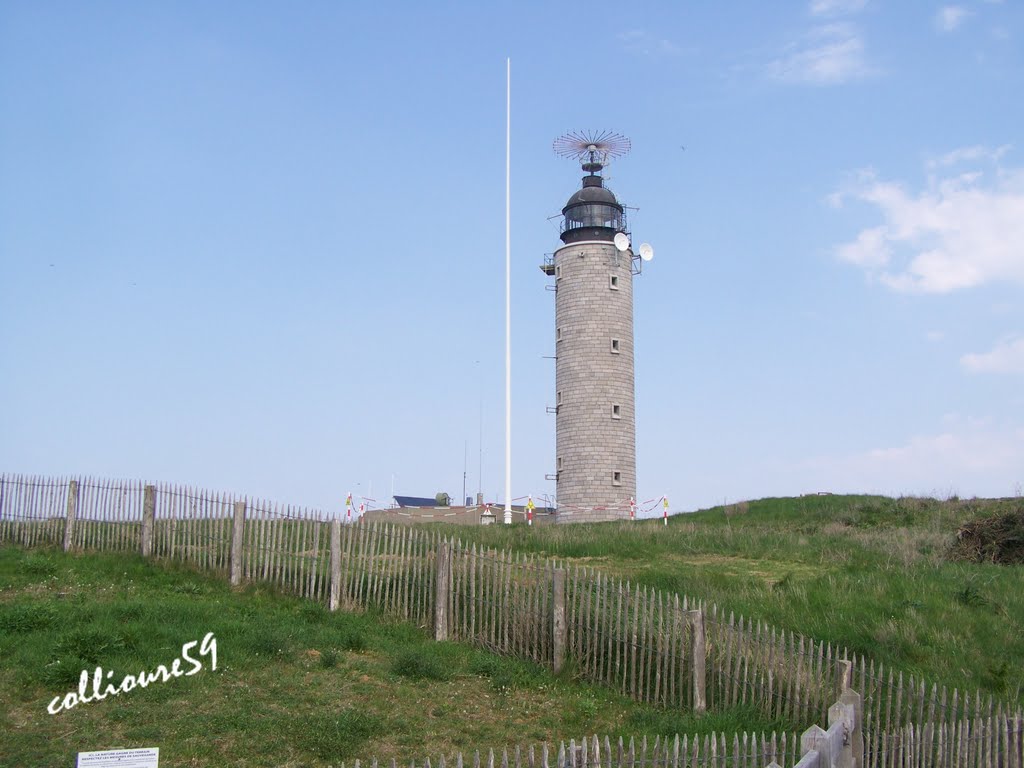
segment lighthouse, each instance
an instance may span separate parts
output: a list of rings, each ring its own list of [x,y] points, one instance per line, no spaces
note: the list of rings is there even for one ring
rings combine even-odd
[[[572,133],[555,140],[555,152],[581,161],[582,187],[572,194],[562,209],[561,246],[546,258],[541,270],[554,279],[555,309],[555,411],[556,431],[555,472],[557,504],[556,519],[559,523],[594,522],[629,518],[631,501],[636,498],[636,468],[633,303],[633,281],[652,250],[642,245],[642,256],[632,251],[624,208],[606,184],[602,172],[610,159],[627,153],[630,145],[626,137],[605,133]]]

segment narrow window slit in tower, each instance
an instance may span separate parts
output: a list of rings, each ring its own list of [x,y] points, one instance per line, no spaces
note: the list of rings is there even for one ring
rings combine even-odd
[[[611,354],[620,354],[620,340],[612,338],[611,341]]]
[[[560,328],[556,328],[556,342],[560,342],[562,339],[562,333]]]
[[[612,406],[611,417],[614,419],[621,419],[621,406],[618,404],[613,404]]]
[[[612,471],[612,486],[621,486],[621,471]]]
[[[617,275],[610,275],[610,282],[609,286],[611,290],[619,290],[619,279]]]

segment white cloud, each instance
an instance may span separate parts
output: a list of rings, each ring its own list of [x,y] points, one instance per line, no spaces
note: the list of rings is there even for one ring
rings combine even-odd
[[[867,0],[813,0],[810,4],[809,10],[812,15],[819,16],[833,16],[845,14],[851,14],[859,12],[865,7]]]
[[[962,6],[945,6],[936,13],[935,20],[936,25],[942,32],[953,32],[972,13]]]
[[[976,171],[940,178],[930,174],[925,191],[909,192],[902,183],[881,180],[869,172],[862,173],[851,187],[827,198],[832,206],[851,198],[878,208],[885,223],[863,230],[854,241],[835,248],[837,258],[861,267],[871,277],[894,290],[903,292],[946,293],[998,281],[1024,283],[1024,169],[1005,169],[997,166],[993,174]],[[944,158],[995,157],[998,153],[972,148],[948,154]]]
[[[865,60],[864,43],[857,29],[847,24],[830,24],[814,28],[801,43],[791,46],[789,52],[769,64],[768,70],[771,77],[784,82],[824,85],[838,84],[865,77],[874,73]]]
[[[1006,145],[993,149],[979,145],[959,148],[943,155],[928,160],[927,164],[930,170],[961,164],[968,161],[987,160],[997,164],[1010,149],[1012,145]]]
[[[892,250],[886,239],[886,227],[876,227],[863,230],[854,242],[843,245],[837,248],[837,256],[842,260],[866,268],[875,269],[887,266],[891,260]]]
[[[957,493],[963,496],[999,496],[1012,494],[1024,477],[1024,427],[997,426],[983,420],[957,418],[940,432],[914,436],[897,445],[877,448],[850,455],[817,457],[802,463],[800,471],[814,476],[818,485],[836,491],[874,491],[892,495]]]
[[[1002,340],[990,351],[982,353],[972,353],[966,354],[960,358],[961,365],[968,371],[974,373],[999,373],[1024,374],[1024,336]]]

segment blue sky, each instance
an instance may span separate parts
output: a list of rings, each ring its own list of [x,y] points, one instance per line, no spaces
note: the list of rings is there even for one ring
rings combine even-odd
[[[1024,478],[1024,3],[973,0],[956,3],[813,0],[800,3],[372,3],[0,3],[0,469],[11,472],[94,475],[171,481],[336,510],[348,492],[385,501],[394,492],[419,495],[467,490],[503,499],[505,64],[512,65],[513,496],[550,494],[554,447],[553,298],[537,265],[559,245],[556,215],[579,183],[579,168],[551,153],[552,139],[572,129],[611,129],[631,137],[633,151],[608,169],[609,185],[628,206],[634,242],[649,241],[657,251],[635,288],[639,500],[668,496],[673,512],[742,499],[822,491],[997,496],[1020,494]]]

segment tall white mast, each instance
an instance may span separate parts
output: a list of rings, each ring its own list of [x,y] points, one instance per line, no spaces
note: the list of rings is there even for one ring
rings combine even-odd
[[[507,96],[506,110],[507,114],[506,131],[506,306],[505,319],[506,323],[505,376],[506,403],[505,422],[505,491],[504,524],[512,524],[511,508],[511,333],[510,321],[511,315],[511,296],[510,287],[511,265],[510,229],[510,58],[507,58]]]

